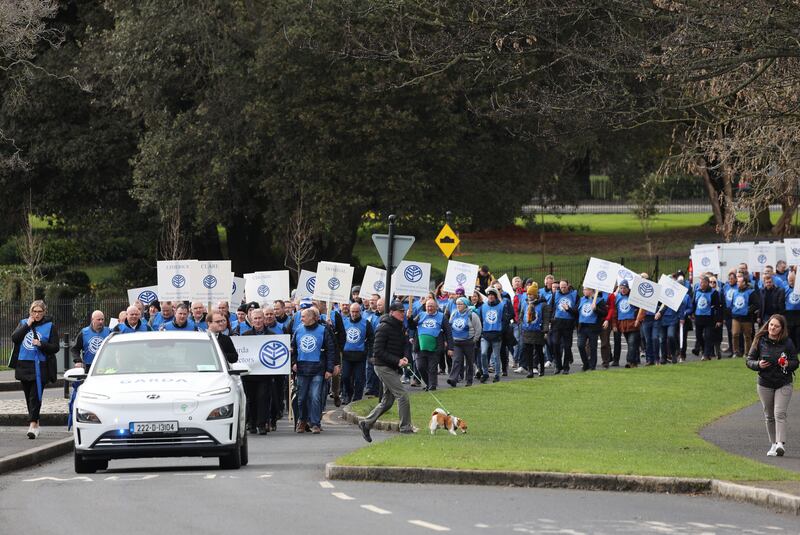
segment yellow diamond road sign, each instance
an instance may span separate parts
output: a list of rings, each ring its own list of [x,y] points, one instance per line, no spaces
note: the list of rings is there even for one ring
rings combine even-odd
[[[436,238],[435,241],[443,253],[449,259],[460,242],[459,238],[448,224],[445,224]]]

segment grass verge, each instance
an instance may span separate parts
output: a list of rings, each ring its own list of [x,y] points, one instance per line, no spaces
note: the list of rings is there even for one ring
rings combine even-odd
[[[757,400],[753,373],[745,369],[741,359],[698,363],[513,381],[437,392],[437,396],[447,408],[469,423],[469,433],[455,437],[442,433],[432,436],[427,432],[427,422],[437,403],[426,393],[412,394],[412,419],[422,431],[415,435],[401,435],[356,451],[337,460],[342,465],[399,466],[489,470],[540,471],[716,478],[730,480],[800,480],[800,475],[728,453],[702,439],[697,431],[713,420],[752,404]],[[352,407],[359,414],[365,415],[378,401],[371,399],[358,402]],[[396,406],[384,418],[397,420]]]

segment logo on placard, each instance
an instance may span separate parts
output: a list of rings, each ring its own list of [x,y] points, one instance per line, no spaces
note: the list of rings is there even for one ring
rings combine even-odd
[[[145,305],[148,305],[157,299],[157,294],[151,290],[144,290],[139,294],[137,299]]]
[[[277,369],[283,367],[288,361],[290,353],[288,347],[283,343],[275,340],[264,343],[259,352],[259,360],[266,368],[273,369]]]
[[[315,288],[316,278],[317,277],[313,276],[308,279],[306,283],[306,287],[307,291],[313,294]]]
[[[338,278],[333,277],[329,279],[327,284],[330,290],[337,290],[340,286],[341,284]]]
[[[405,268],[404,273],[404,278],[411,283],[415,283],[421,280],[423,275],[423,270],[417,265],[410,265]]]
[[[701,262],[702,266],[706,267],[710,266],[711,262],[711,259],[707,257],[703,257],[701,260]]]
[[[486,314],[486,321],[489,323],[494,323],[497,321],[498,317],[497,311],[493,310],[489,310]]]
[[[267,285],[263,284],[258,286],[257,290],[257,294],[261,297],[266,297],[270,294],[270,289]]]
[[[764,254],[760,254],[757,258],[759,264],[766,264],[767,260],[767,256]]]
[[[744,297],[740,295],[741,296],[737,296],[734,300],[734,308],[739,309],[743,308],[745,304],[745,302]]]
[[[619,302],[619,309],[621,313],[626,313],[630,311],[630,306],[631,306],[628,300],[627,299]]]
[[[88,346],[88,351],[94,354],[98,351],[103,341],[103,337],[95,336],[90,339]]]
[[[380,292],[384,290],[385,286],[384,282],[381,280],[376,280],[373,285],[373,287],[376,292]]]
[[[358,343],[361,337],[361,333],[359,329],[354,327],[349,328],[351,329],[347,329],[346,333],[347,341],[350,343]]]
[[[464,273],[460,273],[456,276],[456,280],[459,285],[463,285],[466,281],[467,279],[466,275]]]
[[[300,348],[302,352],[307,353],[314,352],[317,347],[317,342],[315,337],[310,335],[306,335],[300,338]]]
[[[437,322],[434,320],[436,319],[428,318],[422,322],[421,326],[428,329],[432,329],[436,328]]]
[[[583,305],[581,309],[583,317],[584,316],[589,316],[593,313],[592,307],[590,303],[587,303]]]
[[[800,303],[800,294],[799,294],[792,292],[789,296],[789,302],[794,305]]]
[[[452,327],[456,330],[460,330],[458,331],[464,330],[466,326],[466,322],[464,318],[456,318],[453,322]]]
[[[619,270],[618,275],[621,279],[630,281],[633,280],[633,273],[623,268]]]
[[[26,335],[24,339],[22,344],[25,349],[30,350],[34,350],[34,346],[35,347],[32,343],[33,339],[33,332],[29,331]]]
[[[218,281],[216,277],[212,275],[207,275],[207,276],[203,278],[202,282],[204,287],[208,289],[212,289],[217,285]]]
[[[697,308],[702,309],[706,309],[708,306],[708,302],[705,296],[700,296],[697,301]]]
[[[602,270],[601,270],[597,273],[596,277],[598,281],[604,281],[607,279],[608,275],[606,271]]]
[[[655,290],[652,284],[647,282],[642,282],[638,288],[638,292],[641,296],[645,298],[649,298],[653,296]]]
[[[237,290],[237,286],[236,281],[233,281],[232,284],[232,294],[235,294]]]
[[[186,279],[183,275],[177,274],[171,279],[171,282],[174,288],[182,288],[186,283]]]
[[[800,257],[800,248],[791,248],[791,251],[794,257]]]
[[[664,292],[665,296],[669,298],[673,298],[675,296],[675,292],[674,289],[670,288],[666,288]]]

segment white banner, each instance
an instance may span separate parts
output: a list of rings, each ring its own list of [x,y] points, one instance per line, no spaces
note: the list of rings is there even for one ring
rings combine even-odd
[[[659,300],[660,289],[658,284],[636,275],[633,280],[629,285],[630,289],[629,300],[631,304],[650,312],[656,312]]]
[[[443,290],[452,293],[459,287],[464,289],[466,295],[470,295],[474,289],[478,274],[479,266],[471,264],[449,260],[443,287]]]
[[[313,299],[320,301],[325,302],[342,303],[350,303],[352,282],[354,268],[346,264],[327,262],[319,262],[317,268],[317,280],[315,285]]]
[[[232,288],[231,260],[213,260],[211,261],[198,261],[192,268],[193,299],[199,301],[206,303],[215,303],[221,301],[228,301],[230,297],[229,289]]]
[[[751,273],[755,272],[762,273],[765,266],[769,265],[774,268],[775,264],[775,250],[772,244],[768,243],[758,243],[760,244],[755,244],[750,247],[749,255],[748,268]]]
[[[678,282],[667,275],[662,274],[658,282],[658,285],[660,289],[659,300],[671,309],[677,312],[688,290],[684,285]]]
[[[800,241],[799,237],[794,239],[784,239],[785,256],[788,265],[800,266]]]
[[[749,264],[749,248],[755,244],[752,242],[743,242],[741,243],[729,243],[719,244],[719,256],[721,267],[725,268],[724,276],[732,269],[736,270],[741,263]],[[698,268],[693,266],[695,273],[699,273]]]
[[[231,338],[239,356],[238,362],[246,364],[250,369],[249,375],[289,375],[291,366],[290,349],[291,335],[258,335],[254,336],[232,336]]]
[[[158,290],[157,293],[161,301],[192,301],[194,298],[193,292],[194,290],[192,278],[193,268],[198,260],[170,260],[170,261],[157,261]]]
[[[158,286],[147,286],[149,287],[144,287],[129,289],[127,291],[129,303],[132,306],[137,299],[147,307],[152,302],[158,300]]]
[[[242,277],[238,277],[232,276],[232,280],[231,303],[230,309],[234,311],[243,303],[245,294],[244,290],[245,288],[245,279]]]
[[[619,264],[601,259],[592,257],[590,260],[582,285],[584,287],[609,293],[613,292],[617,276],[621,266]]]
[[[299,300],[306,297],[313,298],[316,281],[316,273],[305,270],[301,270],[299,277],[295,298]]]
[[[502,291],[508,293],[513,299],[514,293],[511,281],[506,274],[497,279],[502,285]],[[466,295],[466,290],[465,293]]]
[[[771,243],[774,249],[775,258],[776,265],[780,260],[787,261],[786,251],[785,246],[783,242],[776,242]],[[775,265],[772,266],[775,267]]]
[[[408,296],[425,296],[430,290],[430,280],[431,264],[423,262],[411,261],[406,260],[401,262],[394,272],[392,279],[392,291],[395,295]]]
[[[622,280],[626,280],[630,283],[632,282],[636,274],[636,273],[625,267],[620,265],[617,272],[617,276],[616,283],[619,284]]]
[[[691,256],[693,271],[695,276],[708,272],[718,275],[720,274],[720,264],[719,251],[716,245],[705,245],[696,247],[691,250]]]
[[[383,297],[386,287],[386,270],[377,268],[372,266],[367,266],[361,285],[360,297],[363,299],[368,298],[373,294],[377,294]]]
[[[271,303],[278,299],[283,300],[289,299],[289,270],[279,270],[277,271],[269,271],[244,274],[245,284],[245,297],[249,303],[254,301],[260,304]]]

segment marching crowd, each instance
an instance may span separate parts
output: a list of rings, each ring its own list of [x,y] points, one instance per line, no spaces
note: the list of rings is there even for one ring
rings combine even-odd
[[[89,366],[102,340],[113,332],[172,331],[212,331],[230,362],[238,358],[229,337],[274,334],[291,334],[291,382],[283,376],[245,376],[248,430],[253,433],[268,434],[284,414],[286,394],[289,390],[296,432],[321,433],[321,416],[329,396],[337,407],[373,394],[383,400],[362,426],[367,440],[371,424],[398,399],[402,432],[414,432],[405,385],[436,391],[441,374],[451,387],[498,381],[510,371],[532,377],[572,372],[574,334],[583,372],[588,372],[600,368],[618,367],[625,347],[625,368],[685,362],[689,330],[695,332],[695,346],[689,351],[705,360],[748,355],[748,367],[759,372],[759,387],[772,444],[784,442],[785,416],[800,343],[800,293],[794,293],[795,273],[783,262],[754,276],[743,263],[728,273],[726,281],[704,272],[693,285],[680,270],[671,277],[689,289],[677,311],[660,304],[654,313],[632,305],[628,281],[622,279],[613,293],[596,292],[588,287],[577,290],[566,280],[547,275],[541,283],[514,277],[507,289],[482,265],[474,288],[459,288],[451,295],[440,286],[423,298],[397,296],[387,311],[381,295],[362,295],[359,287],[353,287],[351,302],[329,305],[309,299],[244,303],[233,312],[224,300],[208,312],[204,303],[136,302],[118,315],[114,328],[107,327],[103,311],[94,311],[89,325],[79,332],[70,350],[76,366]],[[59,335],[43,301],[36,300],[11,336],[15,346],[11,364],[23,385],[31,422],[28,437],[37,438],[43,383],[55,380],[55,356]],[[781,361],[757,358],[762,353],[786,357]],[[779,352],[763,344],[774,339],[781,343]],[[777,338],[772,337],[774,322],[781,328]],[[727,352],[721,349],[727,329]]]

